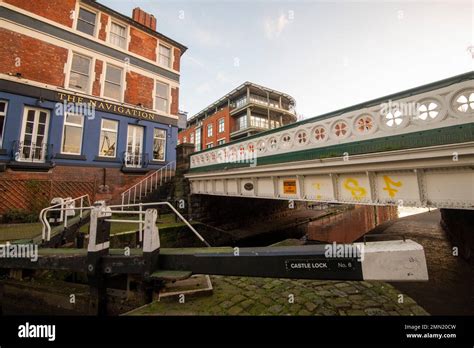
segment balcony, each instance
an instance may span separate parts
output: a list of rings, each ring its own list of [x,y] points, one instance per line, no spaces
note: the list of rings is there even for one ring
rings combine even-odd
[[[11,169],[28,170],[48,170],[54,166],[53,159],[54,156],[53,151],[53,145],[44,143],[36,143],[28,141],[15,140],[12,145],[12,149],[11,160],[8,165]]]
[[[232,130],[231,136],[235,136],[239,135],[243,133],[256,133],[267,130],[277,128],[281,126],[280,121],[281,120],[269,119],[265,117],[260,117],[253,115],[250,116],[250,123],[248,120],[246,115],[236,119],[236,122]]]
[[[146,172],[149,170],[147,168],[149,164],[149,153],[133,152],[128,152],[126,151],[122,153],[122,172],[135,172],[137,173]]]
[[[272,99],[268,99],[265,97],[254,94],[250,94],[250,97],[245,96],[238,99],[232,103],[231,108],[231,114],[234,114],[240,111],[249,105],[252,106],[262,107],[266,109],[268,108],[275,111],[284,112],[293,115],[297,115],[294,106],[288,103],[281,103],[277,100]]]

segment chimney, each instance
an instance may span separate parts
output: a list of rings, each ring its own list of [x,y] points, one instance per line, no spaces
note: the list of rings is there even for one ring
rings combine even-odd
[[[156,31],[156,18],[152,15],[144,11],[138,7],[137,7],[133,9],[132,18],[137,22],[155,31]]]

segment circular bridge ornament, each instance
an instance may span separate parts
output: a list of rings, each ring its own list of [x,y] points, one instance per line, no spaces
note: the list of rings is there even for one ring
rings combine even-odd
[[[416,103],[418,104],[417,109],[417,114],[415,118],[416,121],[424,123],[428,122],[437,121],[443,119],[446,113],[443,109],[442,104],[437,100],[433,99],[429,99]]]
[[[457,94],[454,98],[453,101],[453,106],[456,112],[463,114],[470,113],[474,113],[474,90],[468,90]]]
[[[323,126],[316,126],[313,130],[313,136],[315,141],[318,142],[322,142],[326,140],[327,138],[327,132],[325,127]]]
[[[362,115],[358,117],[357,117],[355,121],[354,128],[357,133],[362,134],[369,134],[374,132],[376,128],[376,126],[374,118],[370,115]]]
[[[254,187],[253,183],[247,183],[244,185],[244,189],[248,191],[252,191]]]
[[[349,134],[350,130],[348,124],[344,121],[343,121],[339,120],[341,121],[336,121],[332,128],[332,134],[333,134],[335,138],[346,138]]]
[[[295,140],[297,145],[301,146],[305,145],[308,141],[308,136],[306,131],[305,130],[301,130],[296,133]]]

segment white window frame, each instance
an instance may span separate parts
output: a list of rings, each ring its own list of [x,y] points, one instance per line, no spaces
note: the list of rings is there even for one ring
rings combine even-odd
[[[155,80],[154,88],[153,93],[153,109],[158,112],[164,112],[167,114],[171,113],[170,112],[171,102],[171,85],[168,83],[163,81],[157,80]],[[158,97],[156,92],[158,83],[160,83],[167,86],[168,95],[167,96],[167,106],[166,111],[158,110],[157,107],[156,99],[159,98],[163,99],[162,97]]]
[[[99,142],[98,155],[99,157],[108,158],[116,158],[117,156],[118,135],[119,125],[119,121],[117,120],[106,118],[102,118],[101,121],[101,126],[99,136]],[[116,145],[114,151],[114,155],[112,156],[108,156],[101,154],[101,136],[104,129],[108,132],[114,132],[116,135]],[[104,128],[104,120],[113,122],[116,124],[116,128],[117,129],[113,130],[109,128]]]
[[[100,18],[99,18],[101,14],[100,11],[98,11],[88,6],[84,6],[84,4],[79,4],[79,2],[78,1],[78,5],[76,8],[76,13],[74,23],[74,29],[75,31],[88,37],[92,37],[97,38],[99,30],[98,29],[98,23],[100,23]],[[95,19],[94,28],[94,34],[92,35],[85,33],[77,29],[78,25],[80,12],[80,9],[83,9],[96,15]]]
[[[224,138],[220,138],[222,139],[217,140],[217,145],[219,145],[217,146],[222,145],[226,143],[226,139]]]
[[[93,75],[95,63],[95,59],[94,58],[78,52],[76,51],[71,50],[69,55],[70,57],[68,64],[67,79],[66,88],[72,90],[87,94],[91,94],[92,87],[93,83]],[[84,91],[70,86],[70,81],[72,70],[73,61],[74,55],[77,55],[90,60],[88,79],[87,90]]]
[[[128,50],[130,33],[129,35],[129,26],[121,22],[114,19],[111,19],[109,23],[109,28],[108,33],[107,42],[113,46],[123,50]],[[113,24],[120,26],[125,28],[125,38],[124,36],[125,42],[125,47],[122,47],[112,43],[111,40],[112,34],[116,35],[112,32],[112,28]]]
[[[195,144],[195,137],[194,132],[191,132],[190,135],[190,143]]]
[[[157,61],[160,66],[170,69],[172,69],[173,63],[173,47],[163,43],[159,42],[158,41],[157,50]],[[162,46],[169,49],[170,54],[169,59],[169,64],[168,66],[161,64],[160,57],[160,46]]]
[[[166,161],[167,139],[167,130],[162,128],[154,127],[153,130],[153,149],[152,154],[154,163],[155,162],[162,162]],[[155,139],[162,139],[164,142],[164,152],[163,150],[164,158],[162,159],[157,159],[154,157],[154,153]],[[163,138],[155,136],[155,130],[160,130],[164,132],[164,136]]]
[[[195,151],[201,151],[202,149],[202,127],[199,127],[195,129]]]
[[[225,118],[223,117],[219,119],[218,120],[218,133],[223,133],[225,130]],[[222,125],[222,130],[221,128]]]
[[[80,114],[74,113],[64,113],[64,118],[62,130],[61,144],[60,151],[61,154],[75,155],[79,155],[78,156],[82,154],[82,150],[84,134],[84,122],[85,116]],[[64,139],[66,126],[81,128],[81,140],[79,149],[79,153],[67,152],[64,151]],[[67,116],[69,115],[76,116],[80,116],[81,118],[81,126],[76,125],[78,124],[72,123],[67,123]]]
[[[213,124],[211,123],[207,125],[207,137],[212,137],[213,135]]]
[[[0,103],[4,103],[5,104],[5,108],[3,112],[0,112],[0,116],[4,117],[3,118],[3,122],[4,123],[0,124],[2,127],[2,133],[0,133],[0,149],[2,148],[3,144],[4,136],[5,132],[5,128],[7,115],[8,105],[8,101],[4,100],[0,100]]]
[[[105,61],[104,64],[105,68],[102,75],[101,88],[101,97],[114,101],[123,102],[124,98],[125,84],[125,71],[124,67]],[[111,97],[105,96],[105,87],[107,80],[106,81],[107,72],[107,68],[109,65],[113,67],[121,70],[120,93],[120,99],[115,99]]]
[[[214,147],[213,142],[210,142],[206,144],[206,149],[209,149]]]

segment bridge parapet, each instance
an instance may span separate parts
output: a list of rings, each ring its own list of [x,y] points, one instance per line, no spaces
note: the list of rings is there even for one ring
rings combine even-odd
[[[382,205],[397,205],[465,209],[474,209],[474,72],[451,78],[286,126],[190,155],[190,170],[186,176],[191,181],[191,193],[228,196],[315,201],[338,203]]]
[[[472,126],[474,119],[474,73],[469,73],[385,97],[265,132],[221,146],[193,154],[190,159],[191,172],[201,172],[306,160],[328,158],[349,155],[459,143],[474,140]]]

